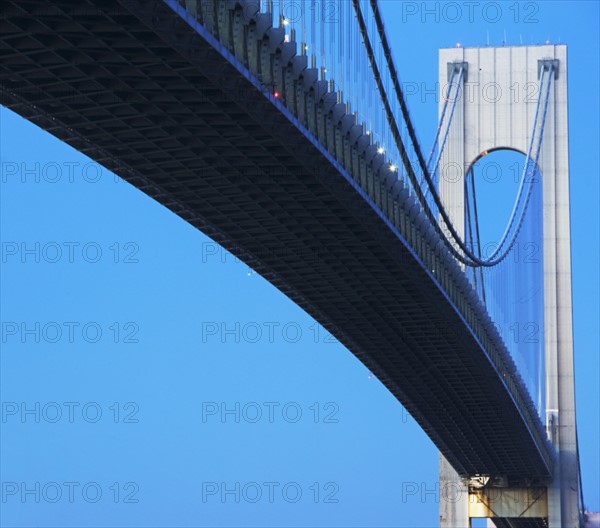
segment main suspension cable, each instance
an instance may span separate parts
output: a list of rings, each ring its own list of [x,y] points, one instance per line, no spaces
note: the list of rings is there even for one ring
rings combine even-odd
[[[456,71],[452,69],[442,111],[441,115],[439,119],[439,123],[431,150],[427,160],[426,167],[429,169],[431,161],[435,152],[435,150],[438,144],[439,137],[450,97],[452,84]]]
[[[452,103],[447,125],[437,157],[435,163],[431,172],[432,179],[435,180],[435,176],[438,170],[439,165],[448,136],[452,122],[453,117],[460,90],[461,82],[463,75],[464,70],[461,66],[459,73],[457,84],[456,94]],[[425,194],[427,194],[428,189],[427,187]],[[442,123],[440,121],[440,128]],[[449,92],[448,97],[450,93],[450,87]]]
[[[357,17],[370,62],[393,134],[398,147],[409,178],[424,212],[453,255],[463,264],[474,267],[491,267],[503,261],[509,253],[513,246],[520,230],[531,192],[531,180],[529,187],[525,206],[517,223],[517,228],[508,247],[499,257],[483,260],[470,251],[456,230],[447,213],[440,199],[430,175],[417,140],[393,61],[378,6],[377,0],[370,0],[371,7],[376,25],[396,94],[410,138],[425,180],[444,223],[455,242],[450,241],[439,227],[428,204],[425,200],[407,155],[406,150],[398,134],[398,127],[392,114],[386,92],[381,82],[379,70],[376,63],[372,47],[358,0],[353,0],[353,4]],[[547,108],[549,90],[552,76],[550,75],[545,99],[544,118]],[[516,213],[514,206],[509,225],[513,225]],[[540,83],[541,88],[545,68],[542,68]],[[537,122],[536,118],[532,132],[534,136]],[[459,253],[454,246],[456,244],[465,256]],[[540,137],[540,144],[543,133],[543,122]],[[536,156],[536,166],[539,155],[539,149]],[[552,64],[548,68],[552,74]],[[506,231],[506,236],[510,231],[510,226]],[[500,247],[505,244],[505,236]],[[520,195],[517,200],[517,205],[520,200]],[[541,97],[537,99],[539,105]]]
[[[394,140],[397,146],[404,166],[418,200],[422,206],[425,214],[429,221],[449,250],[459,261],[466,265],[473,266],[478,264],[472,259],[466,258],[459,253],[443,232],[438,222],[430,208],[427,204],[413,168],[411,164],[405,147],[400,136],[399,130],[391,109],[388,97],[382,82],[380,72],[376,62],[374,53],[360,5],[358,0],[352,0],[354,8],[375,80],[385,109],[386,117],[390,126]],[[457,234],[459,244],[464,253],[470,256],[468,249]],[[425,167],[425,162],[419,150],[418,156],[421,167]],[[400,104],[403,109],[403,114],[407,111],[404,99],[400,98]],[[409,135],[413,138],[414,132],[409,129]],[[423,174],[429,179],[426,167]],[[394,85],[397,85],[397,78],[394,76]],[[389,48],[385,53],[388,58]],[[407,124],[411,127],[410,120]]]

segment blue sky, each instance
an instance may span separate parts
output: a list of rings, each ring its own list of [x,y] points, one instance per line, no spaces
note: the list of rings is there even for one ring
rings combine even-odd
[[[223,526],[433,527],[437,525],[437,450],[400,405],[358,360],[286,297],[199,232],[136,189],[3,107],[0,111],[2,277],[1,432],[2,526]],[[427,15],[421,2],[389,2],[382,3],[386,25],[402,81],[423,83],[433,89],[437,75],[437,49],[460,43],[464,46],[515,44],[567,43],[569,47],[570,151],[573,283],[577,406],[585,498],[590,510],[600,511],[599,463],[598,210],[599,19],[598,2],[546,2],[500,3],[500,18],[485,1],[470,14],[465,3],[429,3]],[[437,122],[436,98],[420,94],[408,100],[422,144],[430,146]],[[451,12],[449,4],[458,4],[463,10]]]

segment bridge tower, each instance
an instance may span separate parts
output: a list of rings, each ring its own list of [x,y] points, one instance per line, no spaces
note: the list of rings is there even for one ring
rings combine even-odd
[[[542,178],[544,297],[544,329],[546,397],[546,428],[556,453],[554,474],[546,489],[544,500],[524,513],[530,505],[508,500],[497,500],[494,508],[481,508],[467,479],[461,479],[440,454],[440,490],[450,485],[461,489],[458,500],[445,500],[440,496],[440,524],[442,528],[469,528],[472,517],[496,517],[496,526],[526,526],[522,522],[508,519],[519,515],[535,517],[545,512],[549,528],[575,528],[579,526],[577,445],[575,421],[574,372],[572,325],[571,264],[569,193],[567,86],[567,50],[565,45],[532,46],[441,49],[439,54],[440,116],[450,75],[459,65],[463,67],[462,95],[457,101],[453,119],[440,163],[439,192],[451,219],[463,239],[465,214],[464,179],[467,170],[484,152],[500,148],[512,149],[523,153],[527,152],[534,118],[537,96],[540,69],[552,62],[554,79],[551,85],[539,166]],[[501,499],[505,490],[499,489],[495,495]],[[525,490],[524,496],[531,497]]]

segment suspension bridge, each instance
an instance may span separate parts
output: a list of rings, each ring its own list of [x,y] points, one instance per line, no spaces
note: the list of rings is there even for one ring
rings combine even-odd
[[[440,50],[440,120],[433,145],[425,150],[417,138],[376,0],[308,0],[275,2],[255,0],[102,0],[36,2],[2,2],[1,103],[111,170],[195,226],[244,261],[314,317],[372,371],[413,416],[440,451],[440,481],[464,490],[463,500],[440,502],[440,524],[444,527],[469,526],[472,518],[487,517],[498,527],[580,527],[586,523],[577,446],[573,378],[567,137],[566,46],[545,46]],[[479,159],[497,149],[514,149],[526,157],[515,202],[500,238],[487,253],[480,235],[474,167]],[[526,98],[467,97],[466,87],[474,83],[533,87]],[[507,340],[506,327],[524,320],[536,334],[535,340]]]

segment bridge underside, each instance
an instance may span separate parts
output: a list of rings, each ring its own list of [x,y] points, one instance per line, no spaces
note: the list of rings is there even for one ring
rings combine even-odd
[[[537,445],[497,371],[443,292],[405,244],[357,190],[295,124],[259,91],[219,52],[161,2],[117,2],[112,0],[44,3],[23,0],[3,3],[0,79],[1,103],[108,168],[192,224],[242,259],[325,326],[376,375],[407,408],[459,474],[503,476],[511,480],[543,481],[550,474]]]
[[[493,519],[494,523],[497,528],[547,528],[548,525],[546,520],[543,518],[508,518],[504,519]]]

